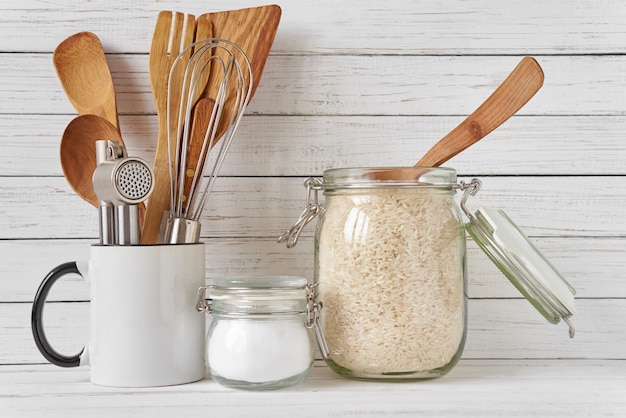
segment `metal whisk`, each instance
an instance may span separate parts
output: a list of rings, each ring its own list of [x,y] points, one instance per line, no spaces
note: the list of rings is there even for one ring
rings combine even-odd
[[[217,38],[209,38],[194,43],[181,52],[173,64],[170,74],[170,88],[168,92],[168,149],[170,161],[170,210],[163,237],[160,241],[166,243],[191,243],[199,241],[201,225],[199,219],[212,191],[220,169],[251,95],[252,89],[252,69],[249,59],[241,48],[228,40]],[[192,142],[192,126],[194,105],[203,94],[207,81],[210,89],[217,89],[207,126],[203,136],[197,164],[188,158],[195,158],[196,153],[189,150],[199,145]],[[184,71],[183,81],[179,93],[172,86],[172,79],[180,75],[180,71]],[[185,194],[185,180],[192,176],[191,185]],[[192,173],[187,173],[190,166],[195,168]],[[183,57],[193,51],[188,60]]]

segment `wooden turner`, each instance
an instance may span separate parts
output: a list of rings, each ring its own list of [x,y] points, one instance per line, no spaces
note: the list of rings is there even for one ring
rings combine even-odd
[[[207,98],[201,98],[194,108],[193,113],[189,143],[185,154],[186,160],[184,177],[183,202],[185,207],[192,194],[196,193],[201,177],[204,165],[204,158],[210,150],[203,148],[204,143],[207,149],[211,144],[205,140],[205,136],[211,131],[210,127],[213,108],[215,104],[214,100]]]
[[[80,32],[69,37],[58,45],[53,54],[53,60],[56,71],[63,88],[68,98],[78,113],[82,115],[91,114],[101,116],[112,124],[119,130],[119,122],[115,92],[113,81],[103,48],[99,39],[96,35],[90,32]]]
[[[257,7],[227,11],[207,13],[200,16],[209,19],[212,24],[214,37],[227,40],[239,46],[247,56],[250,61],[252,70],[252,90],[250,96],[250,101],[256,90],[277,31],[281,15],[281,8],[277,5],[268,5]],[[223,72],[212,70],[204,96],[216,100],[222,78]],[[217,131],[216,142],[224,133],[232,115],[228,114],[223,114],[220,119],[220,124]],[[234,91],[236,87],[233,84],[228,94],[229,100],[223,109],[235,109],[229,102],[236,99],[236,95]],[[227,60],[226,54],[222,51],[216,50],[215,55]],[[213,64],[219,65],[217,60]],[[250,81],[246,77],[246,82]]]

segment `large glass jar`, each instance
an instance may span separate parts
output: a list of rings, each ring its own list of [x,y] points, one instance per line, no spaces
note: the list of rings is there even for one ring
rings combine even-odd
[[[315,285],[317,292],[309,322],[313,323],[322,356],[334,371],[346,377],[394,381],[438,377],[452,369],[461,356],[466,334],[466,285],[465,230],[530,303],[551,323],[566,322],[571,339],[576,331],[570,319],[575,313],[575,290],[529,240],[519,227],[503,211],[481,207],[473,213],[467,208],[467,199],[479,192],[482,182],[477,179],[457,183],[455,170],[448,168],[401,167],[336,169],[326,170],[322,181],[313,177],[306,179],[307,205],[295,224],[278,239],[293,248],[306,224],[319,217],[315,246]],[[454,196],[456,190],[464,190],[459,206],[469,221],[464,226]],[[321,189],[325,197],[324,205],[317,200]]]
[[[366,379],[401,380],[427,378],[444,375],[457,363],[463,350],[466,332],[466,303],[465,234],[458,207],[454,200],[456,180],[456,170],[441,168],[410,168],[376,169],[327,169],[323,179],[325,201],[316,233],[315,279],[318,285],[318,296],[325,304],[320,316],[328,348],[327,363],[335,372],[348,377]]]

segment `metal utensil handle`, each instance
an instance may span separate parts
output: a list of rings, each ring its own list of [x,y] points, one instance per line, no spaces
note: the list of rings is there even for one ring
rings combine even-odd
[[[115,221],[116,239],[115,243],[118,245],[138,245],[140,242],[140,235],[139,212],[138,205],[123,205],[121,206],[116,206]]]

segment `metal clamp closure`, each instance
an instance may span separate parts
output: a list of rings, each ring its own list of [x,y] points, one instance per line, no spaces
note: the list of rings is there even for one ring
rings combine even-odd
[[[455,187],[464,192],[460,202],[460,206],[463,211],[469,219],[471,221],[475,221],[476,219],[473,213],[467,208],[466,203],[470,196],[475,196],[482,187],[482,183],[479,179],[475,178],[468,183],[462,181]]]
[[[318,201],[318,193],[322,186],[322,180],[313,177],[309,177],[303,182],[307,190],[307,202],[305,208],[294,225],[278,238],[278,243],[286,242],[287,248],[293,248],[297,243],[299,237],[305,226],[318,216],[322,209],[322,207]]]
[[[210,302],[207,301],[206,294],[208,289],[212,289],[215,287],[211,285],[209,286],[202,286],[198,288],[196,299],[196,310],[199,312],[203,312],[212,313],[212,308]]]
[[[311,283],[306,286],[307,304],[307,318],[305,322],[305,327],[308,329],[313,329],[323,359],[327,359],[329,355],[329,350],[322,327],[320,321],[320,314],[324,304],[321,301],[315,302],[315,290],[319,283]]]

